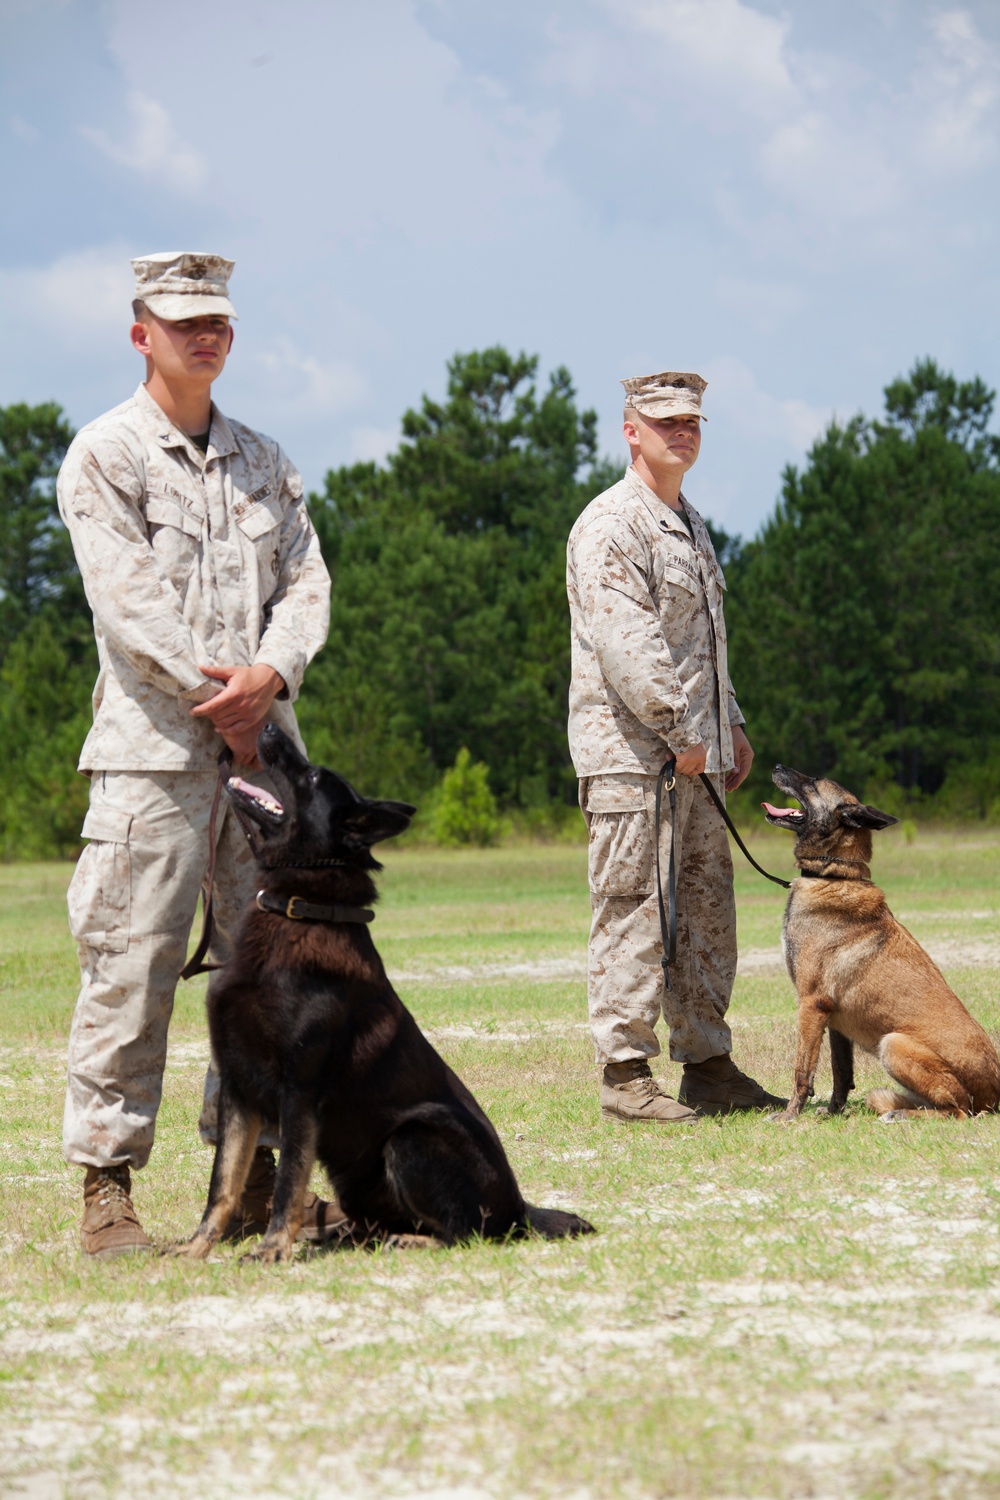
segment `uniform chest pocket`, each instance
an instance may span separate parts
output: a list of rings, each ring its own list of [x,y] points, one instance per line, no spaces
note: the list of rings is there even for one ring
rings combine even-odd
[[[235,511],[237,525],[242,536],[251,543],[257,558],[261,584],[265,599],[273,590],[280,567],[280,545],[282,512],[277,502],[269,500],[246,504]]]
[[[258,502],[250,504],[237,512],[237,523],[242,533],[251,540],[256,541],[281,525],[281,513],[277,506],[269,503]]]
[[[152,493],[147,496],[145,511],[147,524],[150,529],[151,538],[155,536],[155,529],[166,527],[179,531],[195,539],[200,539],[202,530],[203,515],[195,510],[184,505],[178,500],[166,495]]]
[[[196,571],[198,558],[201,550],[202,517],[187,508],[177,500],[165,495],[151,494],[147,497],[145,512],[150,542],[157,561],[184,598],[190,578]]]
[[[656,591],[656,602],[661,617],[665,620],[669,618],[675,621],[682,621],[693,615],[700,606],[705,594],[701,581],[684,568],[668,564],[663,569]]]

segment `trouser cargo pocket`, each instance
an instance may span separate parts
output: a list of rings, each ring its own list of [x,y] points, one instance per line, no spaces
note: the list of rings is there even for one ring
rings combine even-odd
[[[124,953],[128,950],[131,900],[131,874],[128,838],[132,820],[132,813],[108,807],[92,807],[87,813],[81,835],[90,841],[78,861],[67,895],[70,931],[76,941],[108,953]]]
[[[653,779],[607,775],[588,778],[582,799],[589,827],[588,873],[591,892],[604,897],[643,897],[652,893],[654,855],[653,822],[649,794]]]

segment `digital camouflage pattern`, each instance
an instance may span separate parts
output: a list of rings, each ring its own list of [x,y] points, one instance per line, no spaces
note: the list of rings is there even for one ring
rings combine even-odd
[[[175,988],[209,860],[208,829],[222,739],[208,719],[191,718],[189,708],[219,692],[219,684],[203,676],[198,663],[230,665],[268,664],[282,676],[287,690],[269,713],[301,746],[292,706],[307,664],[327,637],[330,580],[302,499],[302,480],[275,443],[213,410],[206,455],[174,426],[141,385],[133,398],[79,432],[59,473],[58,494],[94,617],[101,667],[94,693],[94,724],[80,756],[80,769],[91,773],[91,803],[82,833],[89,840],[69,888],[70,925],[80,955],[81,987],[71,1030],[64,1136],[67,1159],[87,1166],[143,1165],[151,1150]],[[255,866],[234,815],[223,802],[217,832],[213,955],[223,959],[240,911],[255,889]],[[206,1083],[203,1134],[213,1135],[216,1082],[211,1072]]]
[[[95,623],[101,670],[94,690],[94,723],[78,762],[81,770],[199,770],[213,766],[224,743],[208,718],[190,718],[190,707],[220,692],[220,684],[201,675],[198,664],[271,666],[284,680],[288,692],[273,704],[272,718],[297,740],[293,709],[307,664],[326,639],[329,616],[329,578],[304,504],[301,478],[275,442],[222,415],[214,406],[207,455],[166,418],[141,384],[132,399],[81,429],[69,449],[58,479],[59,508],[70,533]]]
[[[653,375],[631,378],[621,381],[625,391],[625,405],[645,416],[655,419],[684,415],[695,415],[704,418],[701,408],[702,397],[708,381],[695,373],[661,372]]]
[[[68,893],[71,932],[78,945],[82,985],[71,1025],[63,1144],[67,1160],[87,1166],[145,1165],[153,1143],[174,995],[209,858],[209,817],[217,778],[214,772],[94,773],[83,834],[90,840],[77,865]],[[221,800],[218,818],[213,940],[207,961],[219,964],[227,959],[240,913],[256,889],[256,867],[244,835],[227,800]],[[209,1070],[201,1126],[204,1139],[214,1138],[217,1077]],[[262,1143],[278,1144],[274,1133]],[[255,771],[256,784],[267,780]]]
[[[592,501],[578,518],[569,537],[567,578],[572,635],[569,735],[571,755],[579,778],[616,772],[657,774],[669,750],[678,753],[703,741],[710,774],[734,767],[731,725],[744,723],[729,680],[723,601],[725,582],[704,522],[691,505],[684,501],[689,526],[629,468],[623,479]]]
[[[197,316],[223,315],[234,320],[237,316],[228,295],[228,281],[235,263],[217,254],[193,252],[162,252],[131,260],[135,278],[134,298],[145,303],[153,313],[167,321],[178,321]]]
[[[661,1012],[670,1030],[669,1053],[674,1061],[695,1063],[732,1051],[731,1032],[725,1020],[736,971],[737,955],[732,860],[725,826],[700,780],[678,775],[676,793],[677,944],[669,991],[664,987],[661,960],[663,955],[656,890],[655,839],[655,777],[617,774],[588,777],[581,781],[581,802],[590,833],[589,858],[592,922],[588,956],[588,1003],[597,1059],[600,1064],[657,1056],[661,1050],[654,1029]],[[672,833],[664,799],[659,856],[665,885]],[[723,796],[723,776],[713,778],[717,791]]]

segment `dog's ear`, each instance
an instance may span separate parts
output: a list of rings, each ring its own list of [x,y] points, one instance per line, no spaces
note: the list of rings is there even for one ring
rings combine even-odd
[[[856,805],[841,806],[840,811],[841,822],[852,827],[862,827],[878,830],[898,823],[898,818],[883,812],[873,807],[860,803]]]
[[[345,820],[347,832],[344,841],[347,846],[355,848],[366,847],[401,833],[407,828],[417,809],[413,805],[403,802],[387,800],[365,802]]]

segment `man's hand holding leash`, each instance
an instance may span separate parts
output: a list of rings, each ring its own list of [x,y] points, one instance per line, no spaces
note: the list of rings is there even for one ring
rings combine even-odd
[[[749,774],[754,758],[754,752],[741,725],[732,725],[733,750],[736,762],[735,768],[727,774],[725,786],[728,793],[739,787]],[[707,756],[707,747],[701,742],[675,755],[675,772],[690,777],[698,777],[705,771]]]
[[[675,771],[683,775],[691,777],[697,777],[704,771],[707,758],[707,747],[700,741],[698,744],[679,753],[675,757]]]
[[[190,711],[193,717],[208,717],[231,749],[237,762],[249,768],[257,768],[256,740],[266,720],[274,699],[285,687],[284,679],[267,664],[239,667],[198,664],[205,676],[222,682],[226,685],[214,696]]]

